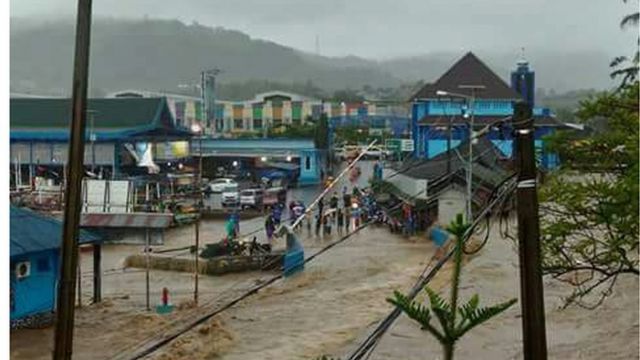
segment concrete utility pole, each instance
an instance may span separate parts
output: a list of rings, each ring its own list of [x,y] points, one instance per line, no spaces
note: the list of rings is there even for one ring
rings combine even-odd
[[[62,238],[60,276],[57,298],[56,323],[53,360],[71,359],[73,347],[74,310],[76,272],[78,264],[78,255],[77,240],[79,233],[79,228],[81,209],[81,190],[84,173],[84,152],[89,58],[91,19],[92,0],[78,0],[72,95],[72,117],[70,127],[70,135],[68,157],[69,171],[65,194],[65,202]]]
[[[198,176],[196,182],[196,193],[198,213],[198,218],[195,223],[195,246],[194,269],[194,302],[197,306],[198,302],[199,276],[198,267],[199,269],[199,247],[200,227],[200,223],[202,216],[203,199],[202,184],[203,159],[202,142],[202,138],[204,135],[204,128],[199,124],[193,124],[191,129],[193,133],[198,135],[198,143],[199,165]]]
[[[515,106],[513,119],[514,123],[516,153],[516,167],[518,171],[517,200],[517,213],[519,248],[521,300],[524,356],[525,360],[547,360],[543,289],[539,235],[539,224],[536,182],[536,168],[534,144],[534,131],[531,106],[523,102],[518,102]]]
[[[475,107],[476,91],[486,88],[482,85],[460,85],[459,89],[467,89],[471,91],[471,96],[466,98],[469,100],[469,111],[471,111],[469,129],[469,146],[467,178],[467,210],[466,208],[467,217],[466,221],[471,222],[473,218],[472,208],[473,198],[473,190],[472,186],[473,178],[473,143],[475,112]]]
[[[468,138],[469,142],[468,146],[469,148],[468,161],[466,175],[467,191],[466,220],[470,222],[473,218],[472,209],[473,190],[472,185],[473,175],[473,150],[474,130],[475,109],[476,91],[485,89],[485,85],[459,85],[458,88],[466,90],[470,90],[471,94],[470,96],[465,94],[456,93],[442,90],[436,90],[436,96],[451,96],[466,99],[468,104],[470,113],[469,134]],[[469,114],[462,114],[466,118]]]
[[[205,119],[204,124],[201,124],[203,127],[208,125],[208,123],[211,119],[209,117],[209,111],[213,111],[213,127],[216,131],[215,106],[215,76],[219,74],[221,70],[217,68],[213,68],[213,69],[202,71],[201,76],[201,91],[202,103],[203,119]],[[211,93],[211,103],[209,103],[209,99],[207,97],[207,92],[209,81],[211,85],[210,87]]]

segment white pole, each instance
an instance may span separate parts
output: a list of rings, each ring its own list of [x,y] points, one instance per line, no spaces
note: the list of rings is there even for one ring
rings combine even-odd
[[[14,188],[17,192],[18,188],[18,164],[17,166],[18,161],[17,157],[15,158],[14,159]]]
[[[21,164],[21,160],[19,155],[18,154],[17,161],[17,176],[19,187],[18,185],[18,190],[22,185],[22,181]]]

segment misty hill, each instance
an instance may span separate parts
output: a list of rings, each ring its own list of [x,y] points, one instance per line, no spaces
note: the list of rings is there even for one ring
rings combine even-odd
[[[106,91],[125,88],[146,88],[158,90],[175,90],[179,84],[198,83],[200,70],[217,67],[224,71],[220,81],[235,82],[262,79],[275,80],[281,82],[311,82],[323,88],[332,89],[361,86],[365,84],[376,86],[399,84],[399,80],[375,67],[364,66],[352,67],[335,66],[311,62],[299,51],[267,41],[253,39],[240,32],[197,25],[186,25],[177,21],[153,20],[144,21],[96,20],[93,25],[90,61],[91,88],[98,88]],[[12,19],[10,44],[11,56],[11,84],[13,88],[47,89],[61,91],[69,87],[71,79],[72,58],[74,45],[74,26],[69,22],[53,22],[37,27],[20,27],[20,20]]]
[[[326,94],[338,89],[361,89],[366,86],[376,88],[393,88],[420,80],[433,81],[447,69],[462,53],[437,53],[421,56],[380,61],[370,60],[353,56],[337,58],[313,55],[271,42],[252,38],[242,32],[168,20],[130,20],[98,19],[93,21],[90,72],[90,92],[95,96],[110,91],[128,88],[139,88],[177,92],[185,90],[178,85],[198,84],[200,70],[215,67],[224,70],[219,79],[219,92],[222,98],[246,98],[271,86],[288,87],[312,95]],[[11,20],[10,49],[11,91],[56,94],[69,94],[74,43],[74,27],[71,21],[60,21],[41,23],[15,18]],[[537,86],[558,91],[580,88],[601,88],[609,86],[607,71],[608,58],[604,54],[577,52],[573,54],[532,53],[530,59],[537,73]],[[501,77],[506,78],[518,55],[485,53],[478,53]]]

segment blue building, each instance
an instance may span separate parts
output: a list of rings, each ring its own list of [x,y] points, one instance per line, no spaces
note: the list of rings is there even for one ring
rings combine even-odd
[[[512,156],[512,132],[508,122],[500,121],[513,115],[514,102],[524,100],[533,106],[535,133],[535,146],[540,152],[541,166],[548,169],[555,168],[558,164],[557,154],[543,152],[543,137],[563,126],[548,109],[535,107],[534,98],[535,75],[525,60],[518,61],[516,70],[511,73],[511,87],[506,83],[470,51],[459,60],[435,82],[427,84],[412,97],[412,135],[414,142],[414,157],[430,159],[447,150],[449,137],[451,141],[451,149],[456,147],[465,139],[470,137],[470,114],[474,115],[473,131],[478,131],[490,124],[494,124],[487,136],[502,152],[507,158]]]
[[[103,171],[105,178],[118,178],[142,172],[129,148],[142,149],[152,144],[153,159],[162,162],[175,161],[189,157],[188,148],[189,141],[193,135],[190,129],[185,128],[176,123],[165,98],[101,98],[88,100],[87,107],[85,157],[84,163],[89,168],[95,168],[95,172]],[[71,119],[71,98],[11,98],[10,103],[10,158],[12,173],[17,163],[20,172],[17,178],[29,180],[50,170],[58,174],[62,172],[68,157],[69,126]]]
[[[310,139],[258,138],[247,138],[245,139],[205,139],[191,142],[191,153],[195,156],[202,154],[204,165],[203,173],[207,176],[211,172],[209,159],[214,160],[224,160],[240,168],[267,169],[279,169],[287,173],[296,173],[298,185],[310,185],[320,183],[321,173],[327,171],[323,167],[323,152],[315,147],[314,141]],[[198,148],[202,143],[202,151]]]
[[[25,327],[37,325],[50,321],[55,308],[60,262],[60,251],[62,228],[61,221],[43,216],[32,211],[11,206],[10,211],[10,318],[12,327]],[[95,243],[100,239],[90,233],[81,230],[79,244]]]

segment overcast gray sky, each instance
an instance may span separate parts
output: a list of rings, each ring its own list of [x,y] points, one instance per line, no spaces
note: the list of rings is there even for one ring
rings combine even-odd
[[[633,47],[638,29],[620,30],[619,23],[621,17],[637,8],[639,1],[631,0],[625,5],[622,0],[179,0],[94,0],[94,13],[99,16],[138,18],[146,15],[153,18],[176,18],[188,23],[196,21],[202,24],[240,30],[255,38],[262,38],[310,52],[315,51],[315,37],[319,36],[320,54],[330,56],[354,55],[372,58],[385,58],[454,50],[516,51],[523,46],[533,50],[560,50],[564,49],[599,50],[611,55],[626,53]],[[75,13],[76,0],[11,0],[11,16],[26,17],[34,16],[43,17],[70,16]]]

